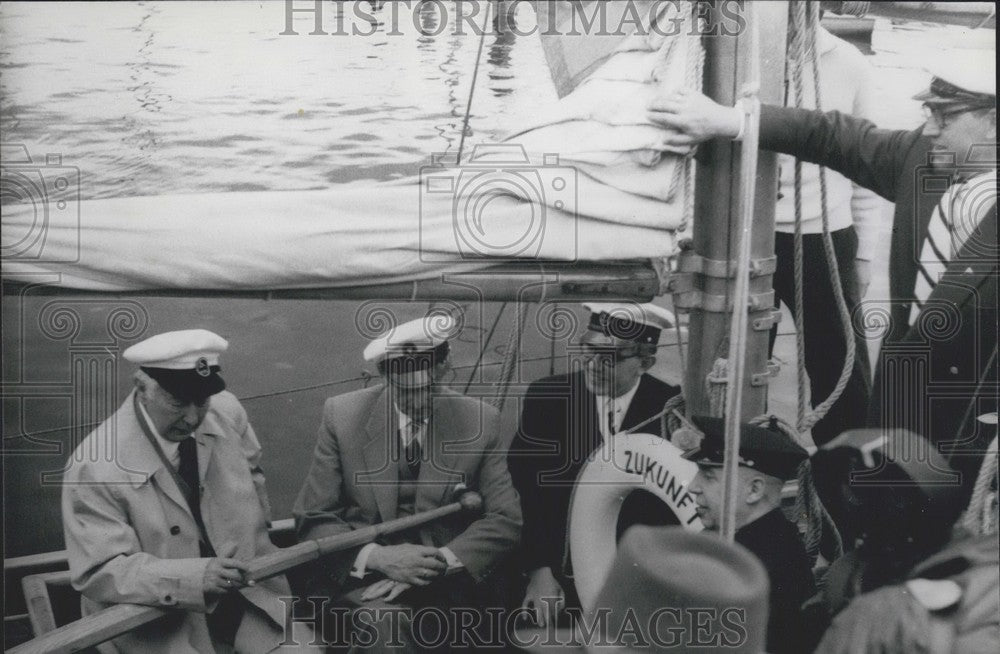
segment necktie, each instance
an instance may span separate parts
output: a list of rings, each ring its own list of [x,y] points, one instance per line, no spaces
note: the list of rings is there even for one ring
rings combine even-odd
[[[607,404],[607,416],[608,434],[613,435],[617,433],[616,424],[616,417],[615,412],[614,399],[608,397]]]
[[[423,426],[421,423],[414,421],[409,424],[407,428],[409,439],[404,448],[404,456],[410,472],[414,479],[418,478],[420,468],[422,452],[421,444],[417,436],[418,433]]]
[[[200,483],[199,478],[196,439],[192,436],[180,442],[179,449],[180,461],[177,472],[185,487],[182,489],[200,533],[200,546],[202,557],[214,557],[216,553],[207,539],[207,532],[200,509]]]
[[[411,473],[414,478],[418,478],[420,469],[422,449],[418,439],[414,439],[405,447],[405,455],[407,464]]]
[[[196,441],[194,437],[189,437],[180,442],[179,447],[180,462],[178,468],[178,475],[188,488],[182,489],[193,513],[200,518],[200,501],[198,467]]]

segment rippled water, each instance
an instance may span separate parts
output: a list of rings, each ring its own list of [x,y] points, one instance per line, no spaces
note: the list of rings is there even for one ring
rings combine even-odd
[[[295,14],[292,35],[284,35],[286,3],[4,3],[0,8],[0,136],[4,143],[25,144],[36,161],[53,152],[81,170],[83,198],[242,190],[316,189],[359,178],[385,179],[412,173],[433,153],[457,149],[480,38],[459,25],[457,4],[412,1],[399,7],[360,1],[345,3],[324,2],[323,29],[333,33],[339,24],[373,32],[372,36],[309,35],[316,25],[313,15]],[[514,29],[486,35],[469,125],[469,141],[494,138],[533,109],[555,98],[537,35],[517,37],[532,30],[535,14],[526,3],[515,4]],[[918,67],[922,57],[948,47],[969,47],[969,30],[911,25],[890,30],[884,23],[876,33],[874,63],[878,68],[886,126],[908,128],[920,120],[919,108],[904,102],[928,80]]]
[[[459,36],[454,4],[416,3],[392,20],[387,8],[362,7],[379,20],[369,25],[348,2],[344,23],[374,30],[373,36],[312,36],[314,17],[296,14],[292,35],[279,35],[285,28],[285,3],[2,4],[0,136],[5,143],[25,143],[35,160],[49,153],[61,153],[64,163],[81,167],[84,198],[193,192],[322,188],[338,182],[367,177],[383,179],[414,172],[432,153],[457,149],[480,38],[466,29]],[[504,130],[503,120],[554,98],[538,39],[486,34],[469,127],[469,140],[491,139]],[[336,30],[336,3],[323,3],[326,31]],[[533,13],[526,5],[517,17],[533,23]]]

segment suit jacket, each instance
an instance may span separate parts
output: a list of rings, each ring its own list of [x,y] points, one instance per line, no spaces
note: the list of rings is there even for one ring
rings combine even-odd
[[[964,482],[971,487],[982,454],[996,429],[975,420],[976,415],[997,411],[997,234],[995,205],[952,261],[912,326],[908,322],[920,257],[932,212],[949,184],[951,171],[937,172],[927,164],[931,145],[921,130],[899,131],[877,129],[872,123],[833,112],[823,114],[803,110],[763,106],[761,116],[761,146],[827,166],[896,203],[889,266],[891,301],[890,323],[879,358],[869,413],[871,426],[908,428],[938,443],[955,467],[965,472]]]
[[[482,516],[470,523],[463,517],[433,523],[422,528],[414,540],[433,547],[447,546],[464,565],[466,570],[477,582],[487,577],[519,541],[521,522],[520,506],[507,469],[498,430],[499,414],[494,408],[442,387],[434,392],[430,422],[423,439],[424,458],[416,484],[415,512],[419,513],[450,503],[450,493],[459,482],[480,493],[484,503]],[[397,518],[399,437],[397,413],[384,386],[375,386],[327,399],[312,463],[293,510],[300,539],[313,539],[346,532]],[[328,570],[336,584],[343,584],[360,548],[356,548],[330,557]]]
[[[123,405],[82,442],[71,458],[64,477],[62,504],[65,536],[73,587],[83,593],[82,606],[84,616],[114,603],[131,603],[185,609],[172,616],[139,628],[103,646],[108,651],[128,652],[201,653],[214,651],[204,612],[215,608],[205,604],[202,579],[209,559],[200,557],[198,528],[185,498],[144,433],[135,410],[133,392]],[[243,408],[233,395],[225,391],[212,397],[208,413],[196,433],[201,489],[200,507],[207,534],[216,551],[228,543],[237,544],[236,558],[248,560],[276,550],[267,533],[269,506],[260,465],[261,448]],[[286,605],[277,598],[291,596],[285,577],[278,576],[239,591],[264,613],[246,612],[240,630],[266,652],[281,644]]]
[[[531,384],[523,400],[520,425],[509,450],[508,463],[514,483],[521,497],[524,517],[524,563],[527,571],[549,566],[557,575],[564,571],[568,514],[572,490],[579,472],[587,458],[602,442],[596,397],[587,389],[583,372],[544,378]],[[681,390],[644,373],[622,422],[622,430],[630,429],[662,410],[666,401]],[[641,432],[669,436],[661,432],[661,420],[656,420],[642,428]]]
[[[770,583],[768,624],[767,631],[767,651],[776,654],[799,654],[812,650],[809,646],[815,644],[817,634],[809,633],[807,625],[802,619],[801,606],[816,592],[810,561],[797,527],[787,520],[780,508],[777,508],[737,530],[735,534],[735,542],[745,547],[759,559],[767,571]]]

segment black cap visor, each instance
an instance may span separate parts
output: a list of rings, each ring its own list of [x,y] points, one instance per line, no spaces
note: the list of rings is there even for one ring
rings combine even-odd
[[[180,401],[191,403],[201,403],[209,397],[220,392],[226,388],[225,382],[219,374],[221,368],[217,366],[211,366],[206,376],[192,369],[181,370],[147,367],[140,368],[152,378],[168,393]]]

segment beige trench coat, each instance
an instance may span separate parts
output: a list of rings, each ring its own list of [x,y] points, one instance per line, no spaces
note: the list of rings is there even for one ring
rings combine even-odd
[[[135,630],[102,646],[105,651],[156,653],[215,652],[205,617],[207,607],[202,589],[204,571],[209,560],[200,556],[198,528],[182,493],[143,432],[136,415],[133,392],[121,407],[79,445],[68,464],[62,496],[64,529],[73,586],[83,594],[82,609],[85,616],[114,603],[134,603],[185,610]],[[234,542],[237,546],[236,558],[248,560],[275,550],[268,535],[269,506],[260,463],[261,448],[243,408],[233,395],[225,391],[212,397],[209,412],[196,434],[201,485],[201,511],[210,540],[217,551]],[[271,651],[282,641],[286,607],[279,598],[292,595],[285,578],[281,575],[242,590],[244,597],[263,612],[246,611],[237,636],[237,643],[248,642],[254,646],[239,651]]]

